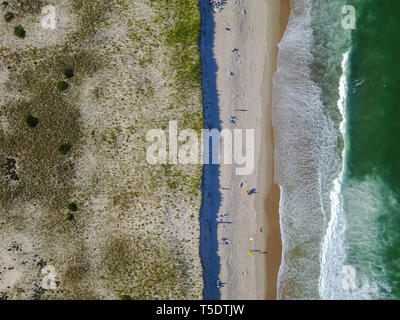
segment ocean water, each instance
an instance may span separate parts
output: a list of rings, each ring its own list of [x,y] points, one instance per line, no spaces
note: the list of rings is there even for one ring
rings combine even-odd
[[[399,205],[400,185],[400,114],[400,42],[396,40],[400,30],[400,0],[292,0],[292,14],[280,47],[278,58],[278,71],[274,78],[275,86],[273,120],[276,134],[275,165],[276,182],[281,186],[280,214],[283,246],[282,262],[278,278],[278,299],[387,299],[400,298],[400,209]],[[355,7],[356,23],[354,30],[342,28],[342,19],[347,15],[341,11],[346,4]]]

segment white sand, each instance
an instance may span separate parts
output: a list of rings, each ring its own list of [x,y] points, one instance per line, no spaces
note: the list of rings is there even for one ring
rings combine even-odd
[[[276,211],[279,194],[276,190],[268,197],[267,210],[265,210],[266,197],[273,185],[273,132],[271,119],[272,97],[272,77],[276,69],[277,44],[282,36],[281,19],[281,4],[287,4],[287,0],[246,0],[227,2],[222,12],[215,15],[216,25],[215,54],[218,67],[217,86],[219,97],[220,116],[223,128],[255,129],[255,170],[251,176],[235,176],[235,166],[221,165],[220,184],[222,188],[230,188],[230,190],[222,190],[222,202],[219,214],[229,213],[227,220],[233,224],[219,224],[218,241],[225,237],[229,239],[229,245],[219,244],[219,255],[221,259],[221,268],[220,279],[225,285],[221,290],[221,299],[267,299],[267,264],[269,259],[279,266],[280,256],[280,241],[278,219],[272,219],[275,225],[268,226],[267,214],[278,216]],[[247,253],[251,250],[267,251],[267,242],[268,232],[271,232],[276,241],[275,257],[257,252],[253,257]],[[257,194],[249,196],[244,191],[257,187]],[[234,115],[238,117],[237,124],[230,124],[229,119]],[[276,278],[277,266],[271,269],[271,276]],[[275,292],[270,292],[268,297],[275,298]],[[235,111],[235,109],[245,109],[249,111]],[[269,279],[274,284],[277,279]],[[230,32],[224,28],[231,28]],[[237,48],[237,52],[232,51]]]

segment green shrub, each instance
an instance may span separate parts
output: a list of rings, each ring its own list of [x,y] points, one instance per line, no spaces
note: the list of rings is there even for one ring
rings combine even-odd
[[[14,32],[15,36],[19,37],[20,38],[25,38],[26,33],[25,32],[24,28],[20,25],[19,25],[14,28]]]
[[[57,85],[57,89],[60,91],[64,91],[64,90],[68,89],[69,86],[67,82],[62,80],[60,81],[58,81],[56,87]]]
[[[66,78],[72,78],[74,75],[74,70],[72,68],[68,68],[64,70],[64,74]]]
[[[11,12],[7,12],[6,14],[5,12],[4,19],[6,22],[11,22],[13,20],[14,16],[15,15]]]
[[[67,143],[60,145],[58,149],[58,150],[61,154],[65,155],[69,152],[72,147],[72,145],[68,143]]]
[[[132,297],[129,295],[121,295],[120,298],[122,300],[132,300]]]
[[[71,211],[76,212],[78,209],[78,205],[77,207],[76,203],[72,202],[68,204],[68,209]]]
[[[34,128],[38,125],[39,121],[39,119],[31,115],[28,115],[26,118],[26,122],[29,127]]]
[[[67,215],[67,220],[70,221],[74,220],[74,218],[75,218],[73,214],[71,214],[71,213]]]

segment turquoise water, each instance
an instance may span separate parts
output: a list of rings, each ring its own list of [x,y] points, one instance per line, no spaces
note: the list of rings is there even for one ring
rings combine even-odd
[[[400,299],[400,163],[400,58],[400,43],[397,36],[400,30],[400,0],[298,0],[292,2],[293,10],[278,56],[278,71],[274,79],[275,89],[274,123],[276,134],[276,180],[281,187],[280,211],[283,247],[283,257],[278,279],[278,297],[284,299]],[[352,5],[357,12],[356,30],[345,30],[341,23],[344,16],[342,9],[344,5]]]

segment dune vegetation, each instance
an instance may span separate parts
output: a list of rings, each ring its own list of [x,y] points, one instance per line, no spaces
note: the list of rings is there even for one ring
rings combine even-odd
[[[202,271],[199,253],[199,225],[201,166],[165,165],[151,165],[146,162],[146,132],[154,128],[167,128],[169,120],[177,120],[179,127],[200,130],[203,125],[200,76],[201,70],[198,40],[200,29],[200,14],[197,0],[64,0],[60,1],[10,0],[4,18],[0,22],[0,291],[0,299],[198,299],[202,297]],[[43,29],[40,23],[43,5],[55,6],[57,24],[55,30]],[[56,288],[50,290],[43,284],[45,266],[54,267]]]

